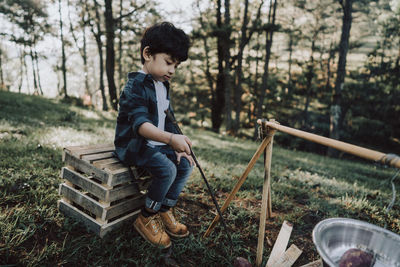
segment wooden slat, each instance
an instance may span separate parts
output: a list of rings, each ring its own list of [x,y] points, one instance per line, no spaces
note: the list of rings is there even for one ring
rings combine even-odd
[[[300,266],[302,267],[323,267],[323,263],[322,259],[317,260],[310,263]]]
[[[107,184],[111,186],[111,179],[110,175],[106,172],[102,170],[83,160],[79,159],[65,151],[64,156],[64,161],[66,164],[71,166],[77,170],[87,174],[88,175],[92,175],[94,176],[103,183]],[[116,183],[112,184],[116,186]]]
[[[79,149],[71,151],[70,153],[79,158],[83,158],[81,157],[85,155],[96,154],[100,153],[111,152],[115,150],[115,149],[114,145],[109,145],[107,146],[95,148],[85,149]]]
[[[60,189],[59,193],[66,198],[76,204],[86,209],[98,217],[102,216],[105,209],[105,207],[103,206],[98,202],[89,197],[77,190],[69,186],[64,183],[60,185]]]
[[[59,210],[67,216],[71,217],[78,221],[83,223],[88,229],[96,234],[102,238],[111,231],[120,227],[124,223],[133,220],[141,210],[137,210],[122,217],[110,223],[102,224],[97,221],[81,211],[75,207],[62,200],[59,200],[58,203]]]
[[[92,194],[100,199],[104,201],[111,201],[107,198],[109,198],[109,190],[100,184],[99,184],[84,176],[66,167],[63,167],[61,173],[61,178],[63,178],[67,180],[73,184],[78,186],[82,188],[84,190]]]
[[[112,165],[108,165],[104,170],[109,173],[110,176],[112,180],[112,183],[119,184],[124,183],[129,181],[133,181],[135,177],[131,177],[131,175],[127,167],[119,165],[120,164],[110,164]]]
[[[134,195],[139,193],[141,189],[140,189],[136,183],[131,183],[114,188],[108,188],[103,185],[97,183],[75,171],[71,170],[66,167],[62,167],[61,177],[71,182],[71,183],[80,187],[84,190],[92,194],[97,197],[101,200],[107,202],[111,202],[130,196]]]
[[[102,219],[107,220],[114,218],[122,214],[127,213],[127,212],[136,210],[144,205],[145,195],[139,195],[135,198],[129,199],[120,203],[116,205],[111,206],[105,209],[103,215]]]
[[[66,149],[70,153],[87,150],[91,150],[98,149],[108,148],[111,146],[113,146],[113,144],[97,144],[93,145],[87,145],[69,146],[64,148],[65,151]]]
[[[73,218],[78,221],[83,223],[88,229],[94,232],[99,235],[101,231],[101,225],[94,219],[70,204],[62,200],[58,200],[58,207],[61,212],[68,216]]]
[[[285,253],[288,242],[293,228],[292,224],[291,224],[286,221],[284,221],[281,228],[276,241],[274,245],[269,258],[267,262],[266,267],[272,267],[279,258]]]
[[[138,185],[134,183],[131,183],[129,184],[114,188],[110,190],[109,190],[107,199],[111,202],[122,199],[123,198],[138,194],[140,193],[139,188],[138,190]]]
[[[86,161],[90,163],[92,163],[94,161],[106,159],[114,157],[113,153],[111,152],[104,152],[106,153],[101,153],[89,155],[84,155],[82,156],[82,160]]]
[[[119,163],[118,167],[119,166],[123,168],[124,167],[126,167],[121,164],[119,159],[114,157],[112,158],[110,158],[96,161],[92,162],[93,165],[101,169],[105,169],[106,168],[111,164]]]
[[[119,228],[121,225],[136,218],[139,213],[140,213],[140,209],[137,210],[122,217],[116,220],[106,224],[102,226],[99,234],[100,238],[102,238],[107,234],[115,229]]]
[[[292,244],[286,252],[276,261],[274,265],[271,266],[275,267],[291,267],[301,254],[302,252],[296,245]]]

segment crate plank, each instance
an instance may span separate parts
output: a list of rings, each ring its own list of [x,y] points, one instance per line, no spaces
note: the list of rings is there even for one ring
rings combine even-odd
[[[102,169],[106,169],[108,165],[118,163],[120,163],[120,160],[118,158],[112,157],[114,158],[111,158],[95,161],[91,163],[98,168]],[[126,167],[125,166],[121,164],[117,166],[124,167]]]
[[[75,207],[62,200],[58,200],[58,207],[61,212],[67,216],[72,218],[82,223],[86,226],[88,230],[93,232],[102,238],[110,232],[118,228],[123,224],[136,218],[136,217],[140,212],[140,210],[137,210],[109,223],[102,224],[86,214]]]
[[[137,184],[133,183],[130,183],[125,185],[114,188],[109,190],[107,198],[109,202],[111,202],[122,199],[123,198],[138,194],[140,193],[140,191]]]
[[[113,144],[97,144],[95,145],[91,145],[77,146],[73,146],[65,147],[64,150],[71,154],[77,153],[75,154],[79,155],[82,151],[84,153],[88,151],[97,151],[106,150],[113,146]]]
[[[67,180],[73,184],[78,186],[97,197],[102,200],[108,202],[110,202],[109,197],[109,190],[100,184],[97,183],[75,171],[71,170],[67,167],[63,167],[61,173],[61,178],[63,178]]]
[[[106,144],[102,143],[104,144],[98,144],[86,145],[82,145],[70,146],[63,148],[70,151],[85,150],[90,149],[94,149],[108,147],[113,144],[110,143]]]
[[[60,189],[59,192],[61,196],[63,196],[74,203],[79,205],[86,209],[98,217],[102,216],[105,209],[105,207],[100,204],[100,203],[89,197],[85,195],[79,191],[63,183],[63,184],[60,185]]]
[[[90,163],[94,163],[92,162],[99,160],[106,159],[114,157],[113,152],[107,152],[103,153],[100,153],[88,155],[83,155],[81,159]]]
[[[132,177],[127,167],[119,168],[114,168],[114,169],[111,167],[116,167],[114,166],[108,166],[112,169],[109,168],[105,169],[112,178],[113,182],[118,184],[119,183],[123,183],[127,181],[132,181],[137,177]]]
[[[58,203],[58,209],[67,216],[72,218],[78,221],[83,223],[88,229],[94,232],[99,235],[101,231],[102,225],[101,225],[94,219],[70,204],[69,204],[63,200],[59,200]]]
[[[65,155],[64,162],[68,165],[69,165],[78,170],[89,175],[92,175],[104,183],[112,187],[111,182],[111,178],[109,174],[109,173],[97,168],[91,164],[87,162],[77,158],[74,156],[66,152],[66,153],[63,154]],[[115,183],[112,185],[116,185]]]
[[[131,221],[137,217],[137,216],[140,212],[140,210],[137,210],[124,216],[116,220],[106,224],[102,226],[99,234],[100,238],[102,238],[110,232],[120,227],[121,227],[121,225],[127,222]]]
[[[112,146],[101,148],[89,149],[85,150],[73,151],[72,154],[79,158],[81,158],[86,155],[99,154],[97,153],[111,152],[115,151],[115,148],[112,144]]]
[[[112,144],[100,144],[102,145],[98,145],[86,147],[85,146],[78,148],[74,148],[72,149],[68,147],[63,149],[65,150],[64,151],[69,153],[77,157],[78,158],[80,158],[85,155],[96,154],[98,153],[111,152],[115,150],[115,146]]]
[[[111,206],[105,209],[103,215],[102,219],[107,220],[114,218],[122,214],[139,209],[143,206],[144,206],[145,196],[140,194],[136,197],[131,199],[128,199],[116,205]]]

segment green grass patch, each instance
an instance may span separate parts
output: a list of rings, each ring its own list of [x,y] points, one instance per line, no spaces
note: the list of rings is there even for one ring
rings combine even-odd
[[[69,145],[113,143],[116,114],[75,107],[49,99],[0,91],[0,264],[26,266],[76,265],[81,266],[154,266],[160,264],[164,252],[145,243],[129,223],[102,239],[89,232],[79,223],[59,213],[57,209],[58,187],[62,181],[60,177],[62,148]],[[388,229],[400,234],[400,211],[398,198],[391,212],[387,215],[384,210],[391,198],[391,187],[388,181],[396,170],[366,162],[328,158],[319,155],[290,150],[274,145],[272,163],[272,203],[274,218],[267,220],[266,237],[274,243],[284,219],[295,224],[290,242],[302,249],[303,253],[296,264],[304,264],[319,257],[311,239],[312,228],[321,220],[332,217],[349,217],[366,221],[381,226],[388,225]],[[182,266],[229,266],[238,255],[255,262],[263,176],[263,162],[260,158],[225,214],[234,245],[233,251],[223,228],[219,224],[209,238],[203,240],[202,236],[215,215],[213,205],[199,172],[195,170],[184,191],[184,195],[178,205],[177,211],[192,233],[188,238],[174,242],[173,257]],[[221,205],[243,172],[259,144],[245,139],[234,138],[199,129],[195,129],[185,126],[182,131],[194,141],[194,150],[212,186]],[[264,265],[272,248],[265,243]]]

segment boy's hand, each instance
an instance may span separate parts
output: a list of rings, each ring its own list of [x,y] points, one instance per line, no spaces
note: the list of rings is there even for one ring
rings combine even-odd
[[[192,146],[192,142],[191,141],[187,136],[183,135],[176,134],[172,134],[170,138],[170,140],[168,144],[176,151],[179,152],[184,152],[188,155],[190,155],[190,147]]]
[[[189,162],[191,167],[196,165],[191,155],[186,154],[188,153],[182,152],[176,152],[175,150],[175,153],[177,157],[177,163],[179,164],[182,157],[186,158]]]

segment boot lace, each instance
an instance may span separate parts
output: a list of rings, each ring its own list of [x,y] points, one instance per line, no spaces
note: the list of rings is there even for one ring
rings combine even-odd
[[[159,233],[157,232],[161,229],[163,229],[163,225],[160,218],[159,214],[155,214],[157,215],[152,216],[149,221],[145,224],[145,227],[147,227],[150,223],[151,227],[155,233]]]

